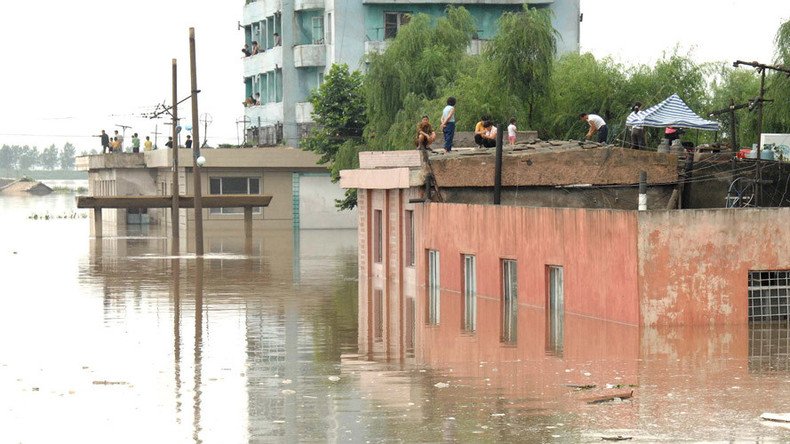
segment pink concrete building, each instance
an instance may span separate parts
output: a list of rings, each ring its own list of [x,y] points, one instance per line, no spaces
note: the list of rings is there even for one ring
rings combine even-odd
[[[440,189],[443,195],[455,196],[455,202],[429,202],[425,184],[430,172],[417,151],[360,153],[360,169],[342,171],[341,186],[358,189],[360,310],[381,314],[361,327],[360,338],[381,338],[360,346],[371,351],[406,354],[415,340],[409,322],[459,330],[472,335],[495,335],[501,343],[516,342],[526,309],[545,324],[547,347],[562,350],[566,316],[603,320],[633,326],[744,324],[751,321],[788,320],[790,273],[790,231],[784,226],[790,215],[789,208],[636,211],[637,199],[632,199],[633,210],[618,209],[535,207],[515,199],[510,205],[471,204],[463,202],[463,174],[456,178],[453,190]],[[623,177],[636,177],[644,165],[636,163]],[[662,157],[660,168],[676,168],[675,162],[666,166]],[[486,192],[477,185],[474,191],[478,197]],[[441,175],[452,175],[445,163]],[[419,313],[420,319],[407,315],[403,312]],[[643,160],[656,166],[654,158]],[[630,204],[619,200],[619,208]]]

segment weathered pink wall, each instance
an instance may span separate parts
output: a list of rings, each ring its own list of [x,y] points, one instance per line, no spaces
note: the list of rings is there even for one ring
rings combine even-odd
[[[384,338],[378,344],[372,341],[374,322],[372,316],[359,323],[359,344],[362,352],[381,353],[392,359],[403,358],[406,335],[403,317],[403,312],[407,298],[414,298],[417,289],[415,267],[406,265],[406,244],[404,211],[415,209],[415,205],[408,202],[415,191],[408,189],[371,190],[359,189],[358,193],[359,279],[358,299],[360,312],[372,312],[375,308],[373,302],[377,290],[382,291]],[[373,213],[376,209],[382,211],[382,262],[376,262],[373,257],[374,227]],[[418,226],[415,220],[415,235]]]
[[[547,300],[546,265],[559,265],[564,267],[565,312],[634,325],[639,323],[636,244],[637,234],[635,212],[608,210],[538,208],[485,205],[433,204],[418,206],[420,231],[424,237],[418,241],[418,284],[425,285],[426,249],[440,250],[440,283],[443,290],[461,293],[463,276],[461,254],[475,254],[477,264],[477,297],[501,300],[501,258],[518,260],[518,304],[545,309]],[[442,311],[442,320],[458,326],[461,322],[460,313],[447,318]]]
[[[747,323],[747,297],[748,275],[749,270],[790,269],[790,208],[764,209],[682,210],[638,213],[639,238],[638,243],[639,259],[638,266],[642,321],[646,325],[691,325]]]

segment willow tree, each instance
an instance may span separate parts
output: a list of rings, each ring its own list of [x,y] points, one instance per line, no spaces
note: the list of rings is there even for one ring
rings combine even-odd
[[[419,112],[429,113],[420,106],[412,107],[418,115],[403,115],[404,104],[408,97],[411,104],[420,101],[430,102],[438,99],[447,85],[455,80],[465,65],[467,47],[475,31],[474,20],[465,8],[448,7],[446,16],[438,19],[434,25],[429,15],[417,14],[411,17],[409,23],[399,29],[396,37],[390,41],[384,53],[370,55],[366,84],[367,105],[369,124],[366,130],[366,138],[370,148],[382,150],[404,147],[414,135],[413,126],[420,117]],[[390,135],[393,123],[400,114],[400,121],[409,121],[411,129],[405,133],[401,129]],[[396,146],[389,145],[394,141],[400,141]]]
[[[766,105],[766,123],[765,132],[790,132],[790,78],[785,73],[769,73],[768,82],[768,98],[775,101]],[[775,56],[774,63],[780,65],[790,68],[790,20],[789,20],[780,25],[775,38]]]
[[[525,107],[527,111],[528,126],[533,122],[537,103],[548,96],[554,59],[556,50],[556,39],[557,33],[552,26],[549,9],[534,9],[525,5],[524,10],[514,13],[506,13],[501,16],[498,23],[499,28],[495,37],[488,43],[484,52],[487,61],[493,66],[496,77],[488,80],[502,87],[500,91],[510,100],[516,102],[515,107]]]
[[[626,81],[626,69],[609,58],[597,59],[590,53],[579,54],[569,53],[557,60],[551,78],[551,96],[541,111],[540,123],[533,127],[541,133],[541,136],[555,139],[581,138],[588,129],[587,125],[579,121],[578,115],[583,112],[599,114],[612,126],[614,118],[620,119],[622,110],[626,110],[630,99],[623,92]]]

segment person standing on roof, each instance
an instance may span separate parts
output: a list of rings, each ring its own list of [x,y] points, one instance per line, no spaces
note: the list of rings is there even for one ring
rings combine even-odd
[[[109,135],[104,131],[106,130],[101,130],[101,134],[99,136],[101,140],[102,151],[102,155],[108,152],[111,152],[110,145],[110,140]]]
[[[590,128],[585,137],[588,140],[592,140],[592,138],[597,132],[597,141],[600,143],[606,143],[608,135],[608,128],[606,122],[599,115],[583,113],[579,115],[580,120],[588,122]]]
[[[644,149],[646,146],[646,140],[645,136],[644,127],[635,125],[631,127],[631,148],[636,149]],[[638,118],[639,113],[641,112],[641,108],[642,104],[640,102],[636,102],[631,109],[631,112],[627,119]]]
[[[455,112],[456,99],[453,97],[449,97],[446,102],[447,104],[443,111],[441,121],[441,127],[443,131],[444,139],[444,149],[449,153],[452,149],[456,123]]]

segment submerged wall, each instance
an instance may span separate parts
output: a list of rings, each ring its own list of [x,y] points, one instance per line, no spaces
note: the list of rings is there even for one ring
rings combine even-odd
[[[420,207],[423,239],[419,246],[422,250],[417,259],[425,262],[425,249],[440,250],[441,288],[461,293],[463,280],[462,253],[477,256],[477,297],[501,301],[501,260],[505,258],[518,260],[518,304],[545,309],[547,300],[547,265],[563,266],[564,272],[565,313],[638,325],[639,321],[638,293],[636,269],[636,213],[623,211],[444,204],[431,203]],[[418,264],[419,282],[424,285],[426,267]],[[449,322],[461,323],[460,318]]]
[[[790,269],[790,231],[786,228],[790,215],[790,209],[766,208],[760,209],[683,210],[675,211],[643,212],[638,214],[639,287],[642,322],[646,325],[690,325],[747,323],[748,274],[750,270]]]

